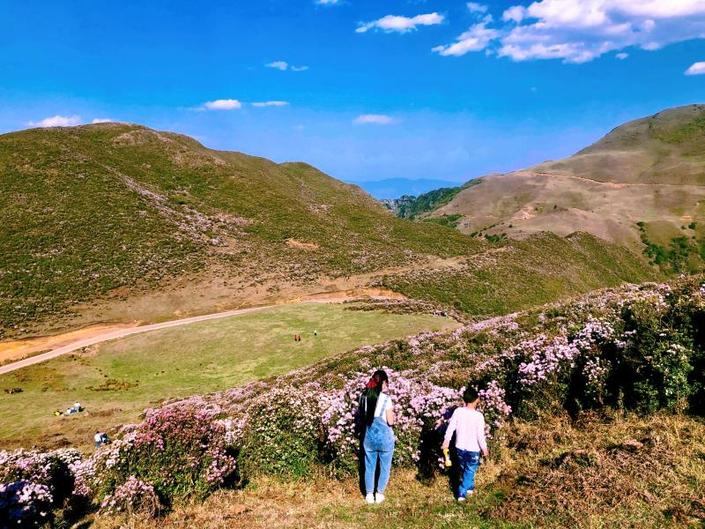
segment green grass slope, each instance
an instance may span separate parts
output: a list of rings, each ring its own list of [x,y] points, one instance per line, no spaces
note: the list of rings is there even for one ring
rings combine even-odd
[[[520,241],[508,241],[481,256],[468,259],[455,269],[422,269],[406,273],[387,276],[381,279],[381,285],[414,298],[437,302],[480,317],[500,315],[583,293],[606,286],[616,286],[625,282],[641,282],[655,279],[660,275],[645,265],[636,255],[620,246],[606,242],[586,233],[575,233],[566,239],[546,232]]]
[[[0,322],[0,335],[42,318],[50,317],[80,302],[89,301],[120,287],[154,289],[166,279],[218,267],[234,275],[254,279],[277,274],[285,281],[304,281],[321,273],[337,275],[368,271],[409,261],[426,254],[445,256],[471,253],[481,246],[460,235],[436,226],[416,226],[392,217],[376,201],[354,186],[346,185],[303,163],[278,164],[239,153],[211,151],[190,138],[133,125],[103,124],[79,127],[29,130],[0,136]]]

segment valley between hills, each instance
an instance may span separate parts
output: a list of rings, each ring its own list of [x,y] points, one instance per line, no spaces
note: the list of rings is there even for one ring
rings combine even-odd
[[[702,418],[705,412],[705,105],[670,109],[616,128],[595,144],[566,159],[382,204],[354,185],[345,184],[302,162],[278,163],[240,153],[213,150],[186,136],[122,122],[34,129],[0,135],[0,363],[65,346],[71,351],[0,375],[0,525],[7,483],[37,491],[22,519],[31,527],[267,527],[347,529],[378,524],[392,529],[437,527],[498,529],[631,527],[652,529],[700,527],[705,516],[705,467]],[[385,505],[360,506],[354,412],[360,389],[379,366],[388,370],[397,413],[394,484]],[[455,471],[439,468],[441,425],[466,385],[477,386],[490,437],[491,455],[481,464],[478,492],[462,505],[448,491]],[[116,339],[71,349],[72,341],[117,329]],[[113,443],[93,449],[94,431],[107,431]],[[76,401],[81,411],[64,410]]]

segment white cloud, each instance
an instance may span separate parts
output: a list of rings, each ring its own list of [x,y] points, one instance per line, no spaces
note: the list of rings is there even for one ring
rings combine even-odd
[[[414,30],[419,26],[427,26],[441,24],[444,20],[444,16],[434,12],[427,14],[423,14],[412,17],[389,15],[374,21],[360,24],[356,31],[358,33],[364,33],[373,29],[378,29],[387,32],[394,32],[405,33]]]
[[[526,15],[525,8],[520,5],[516,5],[518,6],[513,6],[505,10],[503,13],[502,19],[507,22],[512,21],[519,23],[524,19]]]
[[[287,62],[283,61],[274,61],[272,62],[267,64],[264,66],[271,68],[278,69],[282,71],[286,71],[287,70],[289,66]]]
[[[272,100],[273,101],[255,102],[251,103],[253,107],[259,107],[257,108],[266,107],[281,107],[288,106],[289,102],[286,101]]]
[[[486,48],[491,41],[499,36],[499,31],[486,27],[486,23],[482,22],[474,25],[469,29],[458,37],[454,44],[437,46],[431,50],[443,56],[461,56],[473,51],[480,51]]]
[[[94,118],[91,122],[92,124],[107,123],[111,122],[115,122],[116,121],[110,118]]]
[[[488,7],[485,5],[473,2],[468,2],[466,5],[468,10],[472,13],[483,13],[487,12]]]
[[[526,5],[512,5],[504,11],[502,17],[503,23],[494,28],[486,28],[490,20],[483,20],[486,30],[497,32],[487,40],[473,33],[473,28],[458,38],[456,43],[444,46],[439,46],[434,49],[444,55],[460,55],[469,51],[487,50],[492,53],[518,61],[542,59],[558,59],[568,63],[584,63],[611,52],[620,52],[629,47],[635,47],[650,51],[657,50],[669,44],[688,40],[705,38],[705,0],[538,0]]]
[[[631,46],[636,46],[646,50],[656,50],[668,44],[705,36],[705,0],[539,0],[522,9],[517,5],[504,12],[503,20],[513,20],[519,24],[502,37],[499,54],[518,61],[534,59],[555,58],[574,63],[588,62],[604,54]]]
[[[359,116],[353,120],[353,123],[358,125],[367,124],[387,125],[395,123],[395,119],[390,116],[381,114],[365,114]]]
[[[620,60],[624,60],[628,58],[629,56],[629,54],[625,52],[620,52],[615,55],[616,58]]]
[[[265,65],[266,67],[280,70],[281,71],[285,71],[289,70],[294,72],[298,72],[305,71],[309,69],[309,67],[304,65],[300,66],[291,65],[285,61],[279,60],[278,61],[274,61]]]
[[[220,99],[218,100],[210,101],[203,104],[203,108],[207,110],[234,110],[242,108],[242,104],[239,100],[233,99]]]
[[[685,75],[693,76],[694,75],[701,75],[705,74],[705,62],[695,62],[685,71]]]
[[[336,5],[342,3],[341,0],[316,0],[315,4],[322,5]]]
[[[81,119],[78,115],[68,116],[57,115],[45,118],[37,122],[28,121],[28,126],[41,127],[62,127],[75,126],[81,124]]]

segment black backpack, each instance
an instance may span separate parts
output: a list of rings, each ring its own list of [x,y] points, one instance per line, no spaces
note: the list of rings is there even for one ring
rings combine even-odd
[[[358,403],[357,409],[354,415],[355,435],[358,438],[363,439],[367,426],[366,422],[367,410],[367,397],[364,391],[359,398]]]

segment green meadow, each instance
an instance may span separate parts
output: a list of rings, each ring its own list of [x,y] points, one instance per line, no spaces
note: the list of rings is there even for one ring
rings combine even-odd
[[[359,346],[399,338],[422,331],[453,328],[456,324],[451,320],[423,314],[404,315],[348,310],[345,305],[309,303],[270,308],[237,316],[137,335],[104,344],[0,376],[0,448],[33,445],[51,447],[66,445],[88,446],[96,429],[108,430],[121,424],[136,421],[143,410],[166,399],[218,391],[256,380],[278,375]],[[64,410],[77,400],[87,410],[74,416],[54,416],[54,410]],[[294,333],[302,336],[302,342],[293,342]],[[8,393],[14,387],[22,392]]]

